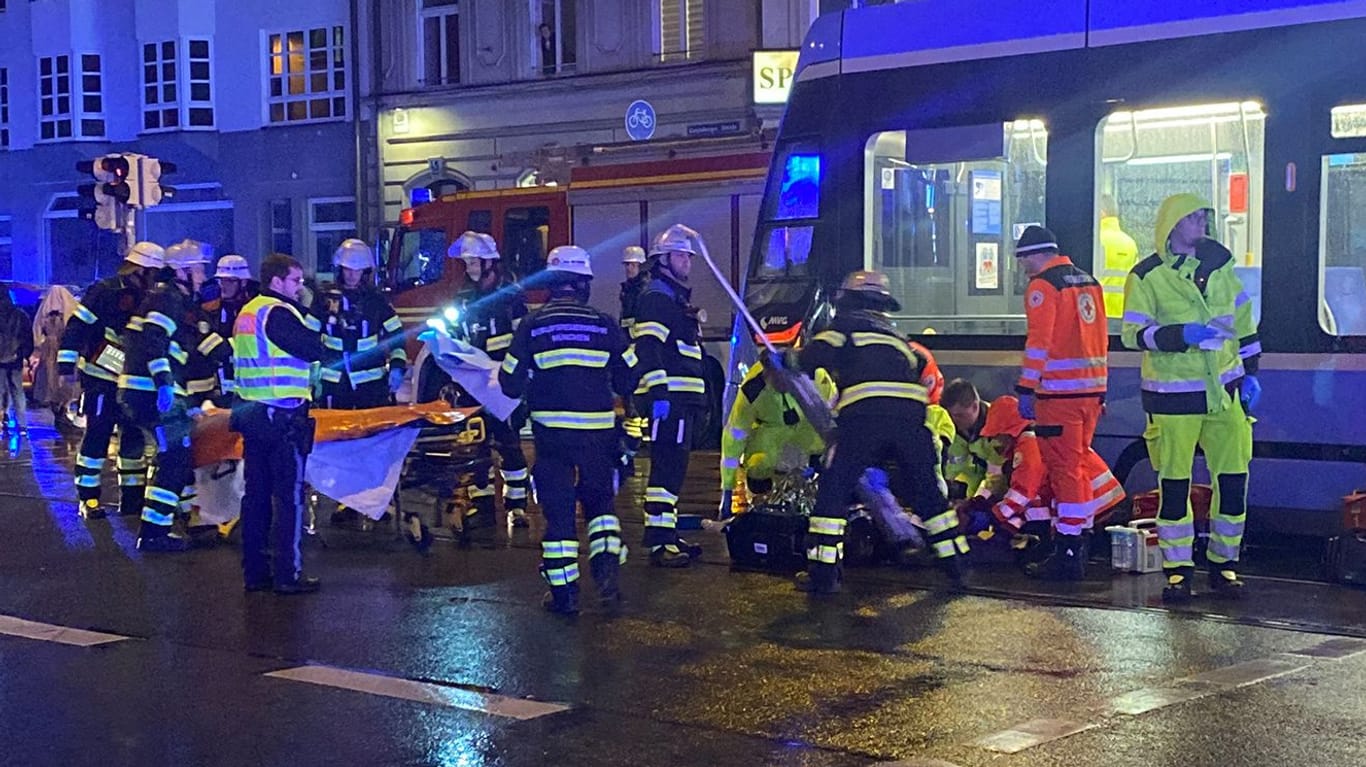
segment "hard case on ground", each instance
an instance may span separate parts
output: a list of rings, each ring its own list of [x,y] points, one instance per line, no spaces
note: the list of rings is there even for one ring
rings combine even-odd
[[[739,568],[789,573],[804,569],[806,558],[802,544],[808,524],[808,516],[791,512],[787,505],[759,505],[739,515],[726,528],[727,545],[732,565]]]

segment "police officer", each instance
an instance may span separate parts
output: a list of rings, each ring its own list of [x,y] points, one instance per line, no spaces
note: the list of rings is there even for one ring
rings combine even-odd
[[[1210,589],[1218,596],[1239,597],[1245,585],[1236,572],[1245,522],[1248,473],[1252,450],[1251,412],[1262,392],[1257,376],[1261,347],[1250,300],[1235,272],[1231,252],[1212,238],[1213,208],[1192,193],[1168,197],[1159,207],[1155,232],[1158,251],[1138,263],[1127,277],[1122,332],[1124,345],[1144,351],[1141,372],[1142,403],[1149,418],[1149,451],[1160,482],[1159,543],[1168,580],[1163,600],[1177,603],[1191,599],[1195,532],[1188,497],[1196,446],[1202,448],[1215,486],[1207,557]]]
[[[625,339],[612,317],[587,306],[592,275],[589,253],[574,245],[555,247],[548,255],[545,273],[550,291],[549,301],[519,326],[498,375],[506,395],[527,397],[536,448],[534,478],[546,522],[541,572],[551,589],[543,604],[554,613],[571,614],[578,612],[578,538],[575,525],[575,501],[582,502],[589,535],[590,568],[602,601],[609,606],[619,601],[618,571],[628,552],[622,542],[620,521],[613,512],[615,440],[613,392],[629,393],[630,375],[624,360]]]
[[[335,251],[332,263],[338,268],[338,281],[316,296],[312,313],[321,321],[324,344],[331,352],[323,373],[322,402],[326,408],[352,410],[386,406],[401,385],[407,362],[401,323],[388,299],[375,287],[373,275],[376,262],[373,251],[363,240],[346,239]]]
[[[639,301],[627,359],[650,410],[651,462],[644,507],[645,527],[644,545],[649,548],[651,565],[658,567],[682,568],[701,555],[701,548],[680,539],[677,533],[677,501],[687,469],[692,438],[706,404],[698,311],[689,304],[691,292],[689,283],[693,257],[700,253],[700,236],[693,230],[677,223],[659,234],[650,245],[651,281]]]
[[[885,313],[900,310],[900,303],[891,295],[885,274],[862,271],[847,276],[835,298],[836,313],[829,328],[815,335],[806,348],[788,358],[805,370],[827,369],[840,392],[836,407],[839,418],[826,468],[822,475],[806,541],[809,570],[799,576],[798,588],[812,593],[833,593],[841,590],[843,541],[850,499],[865,468],[890,460],[896,465],[897,495],[925,520],[929,541],[944,570],[956,586],[962,583],[961,555],[967,553],[967,539],[959,533],[957,513],[949,508],[936,471],[938,456],[934,437],[926,424],[928,392],[921,382],[928,363],[893,328]]]
[[[636,244],[623,249],[622,263],[626,279],[620,284],[620,325],[628,334],[634,324],[639,300],[649,284],[650,274],[642,268],[646,260],[645,250]],[[635,455],[639,452],[645,430],[648,426],[648,420],[639,413],[632,396],[626,396],[625,401],[625,411],[621,425],[622,431],[621,462],[623,476],[634,476],[635,471],[634,464]]]
[[[189,390],[198,348],[203,350],[207,339],[214,339],[213,352],[220,353],[225,344],[201,321],[195,300],[196,278],[202,283],[205,260],[198,244],[188,240],[165,249],[166,266],[156,286],[148,294],[125,331],[126,362],[119,383],[118,399],[130,421],[140,427],[147,441],[156,446],[157,458],[150,485],[146,489],[137,547],[141,550],[161,552],[181,551],[188,548],[188,540],[171,532],[174,520],[188,500],[187,489],[193,485],[190,445],[192,413],[197,411],[201,400]]]
[[[515,330],[527,313],[526,304],[519,288],[502,274],[500,254],[492,237],[486,234],[467,231],[457,241],[466,270],[466,276],[474,288],[466,297],[458,331],[465,341],[482,350],[493,360],[502,362],[512,342]],[[492,447],[499,454],[505,511],[514,527],[525,528],[530,479],[519,433],[525,417],[520,407],[505,422],[486,415],[485,422]],[[476,475],[469,493],[473,502],[463,530],[466,543],[491,545],[494,531],[494,479],[492,466],[487,475]]]
[[[219,259],[213,276],[218,285],[218,295],[213,299],[201,302],[200,307],[207,317],[212,330],[225,340],[231,338],[235,320],[242,307],[259,293],[259,284],[251,275],[248,263],[243,256],[228,253]],[[229,403],[234,380],[230,353],[227,359],[217,370],[219,396],[215,397],[215,403],[223,407]]]
[[[149,242],[138,242],[130,248],[116,275],[98,281],[86,290],[63,334],[58,355],[59,370],[64,386],[72,387],[78,370],[82,391],[80,408],[88,423],[76,460],[75,477],[82,519],[96,519],[106,515],[99,502],[101,474],[115,426],[120,428],[118,470],[120,490],[119,514],[126,515],[139,514],[142,508],[146,469],[143,436],[140,428],[128,421],[116,401],[118,378],[122,373],[125,354],[120,334],[136,311],[164,264],[164,248]]]
[[[321,361],[327,352],[318,334],[305,323],[302,307],[296,301],[303,282],[302,264],[287,255],[275,254],[264,259],[259,272],[263,293],[250,301],[238,315],[232,337],[238,404],[232,409],[232,428],[242,434],[246,489],[241,508],[244,580],[246,591],[262,591],[273,588],[277,594],[294,594],[318,590],[319,579],[303,577],[299,545],[303,515],[303,483],[305,459],[312,446],[314,421],[307,415],[312,395],[311,364]],[[273,558],[266,555],[274,517]]]

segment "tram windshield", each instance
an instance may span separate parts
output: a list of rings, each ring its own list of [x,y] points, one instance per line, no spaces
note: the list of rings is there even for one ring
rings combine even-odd
[[[1096,201],[1098,224],[1093,270],[1106,289],[1106,306],[1113,330],[1117,331],[1122,310],[1123,281],[1134,262],[1156,251],[1155,224],[1159,204],[1170,195],[1185,192],[1199,194],[1213,204],[1217,238],[1234,254],[1237,271],[1253,301],[1254,318],[1260,318],[1265,113],[1259,103],[1247,101],[1130,111],[1116,111],[1103,120],[1097,130]]]
[[[1045,189],[1048,131],[1041,120],[1021,119],[1012,122],[938,129],[890,131],[872,135],[865,148],[865,264],[887,274],[904,310],[895,319],[899,328],[906,333],[987,334],[1024,334],[1022,294],[1026,280],[1010,256],[1013,242],[1026,225],[1045,222]]]

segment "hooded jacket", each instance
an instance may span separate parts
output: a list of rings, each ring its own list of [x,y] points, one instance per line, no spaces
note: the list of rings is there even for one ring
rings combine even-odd
[[[1167,239],[1179,221],[1189,214],[1212,206],[1194,194],[1177,194],[1166,199],[1159,208],[1154,238],[1160,250],[1138,263],[1126,278],[1124,315],[1121,336],[1126,347],[1144,351],[1141,374],[1143,408],[1150,414],[1203,414],[1220,412],[1231,405],[1244,374],[1256,374],[1261,347],[1252,315],[1252,302],[1234,271],[1235,261],[1226,248],[1209,237],[1200,241],[1192,254],[1174,254]],[[1221,335],[1196,347],[1183,341],[1183,325],[1196,323],[1217,329]]]
[[[9,290],[0,285],[0,369],[9,370],[24,367],[34,350],[34,341],[31,321],[25,313],[13,304]]]

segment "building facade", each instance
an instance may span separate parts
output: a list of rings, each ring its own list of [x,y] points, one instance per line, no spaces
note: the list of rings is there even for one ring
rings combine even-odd
[[[765,151],[782,106],[756,107],[752,98],[751,51],[797,48],[812,19],[832,3],[813,0],[765,0],[745,4],[723,0],[376,0],[368,9],[375,37],[374,89],[364,103],[374,141],[365,159],[366,189],[362,215],[370,226],[395,225],[416,188],[441,193],[567,183],[574,167]],[[628,108],[639,100],[652,106],[650,131],[631,130]]]
[[[163,180],[177,192],[164,203],[137,214],[138,237],[166,244],[189,236],[209,244],[216,255],[237,252],[256,264],[263,253],[282,250],[326,271],[334,244],[356,232],[356,108],[359,90],[355,77],[352,3],[345,0],[122,0],[0,0],[0,147],[0,277],[38,283],[84,284],[112,272],[118,262],[116,237],[78,217],[77,185],[93,181],[77,172],[75,164],[113,152],[138,152],[176,164],[177,170]]]

